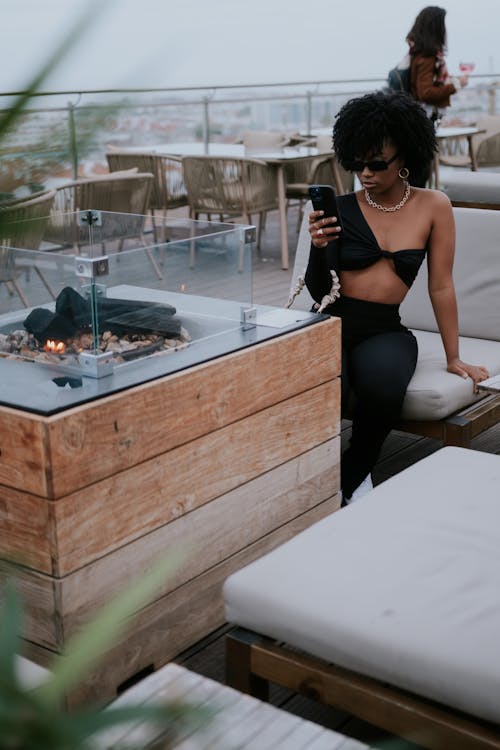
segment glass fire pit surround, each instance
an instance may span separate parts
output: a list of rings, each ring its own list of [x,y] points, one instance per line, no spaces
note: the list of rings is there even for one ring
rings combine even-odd
[[[222,355],[319,320],[315,314],[252,305],[252,256],[255,240],[255,227],[182,219],[148,225],[148,216],[89,210],[52,215],[35,221],[44,231],[39,250],[10,247],[12,240],[4,240],[0,252],[0,403],[47,415]],[[29,221],[23,223],[23,236],[29,236]]]

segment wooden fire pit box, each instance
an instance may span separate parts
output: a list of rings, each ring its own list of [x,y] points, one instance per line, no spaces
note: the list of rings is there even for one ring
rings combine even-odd
[[[103,604],[170,549],[183,549],[185,561],[158,593],[156,599],[133,618],[127,635],[70,698],[71,705],[92,699],[105,701],[115,696],[117,687],[138,672],[156,669],[224,622],[221,588],[226,577],[338,507],[340,433],[340,320],[329,319],[127,390],[46,417],[0,406],[0,556],[22,562],[19,584],[27,611],[25,626],[26,655],[44,665],[56,654],[63,653],[68,638]]]

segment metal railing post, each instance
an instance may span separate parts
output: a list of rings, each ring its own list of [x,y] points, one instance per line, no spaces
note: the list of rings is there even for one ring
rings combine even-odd
[[[488,87],[488,115],[495,115],[496,111],[496,98],[497,82],[495,81]]]
[[[306,94],[306,120],[307,134],[310,135],[312,127],[312,99],[313,91],[308,90]]]
[[[203,135],[204,149],[208,154],[208,147],[210,140],[209,112],[209,98],[204,96],[203,101]]]
[[[71,159],[73,179],[76,180],[78,177],[78,157],[76,133],[74,114],[75,105],[69,101],[68,106],[68,115],[69,137]]]

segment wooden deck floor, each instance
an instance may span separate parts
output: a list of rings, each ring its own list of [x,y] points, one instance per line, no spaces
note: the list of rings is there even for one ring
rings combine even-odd
[[[379,730],[355,718],[317,703],[309,699],[294,695],[282,689],[275,689],[271,695],[271,702],[284,709],[377,747],[387,747],[389,741],[391,750],[415,750],[416,746],[402,740],[397,741]],[[292,271],[282,271],[280,263],[278,225],[274,214],[270,214],[263,237],[261,259],[257,255],[254,262],[253,289],[255,303],[281,306],[287,301]],[[394,431],[385,442],[380,458],[373,473],[374,483],[378,484],[441,447],[441,442]],[[224,638],[231,626],[225,625],[180,655],[175,660],[194,671],[224,683]],[[474,439],[472,448],[500,455],[500,423]],[[291,208],[288,222],[291,269],[293,267],[294,249],[296,241],[296,208]],[[343,445],[349,439],[350,423],[345,420],[342,425],[342,439]]]

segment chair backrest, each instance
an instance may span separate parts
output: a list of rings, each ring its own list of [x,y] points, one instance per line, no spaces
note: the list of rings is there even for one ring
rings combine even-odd
[[[341,165],[334,155],[334,162],[335,184],[336,189],[339,194],[343,194],[352,191],[354,186],[354,174],[346,171]],[[326,153],[332,151],[332,135],[319,134],[316,138],[316,146],[319,152]],[[328,165],[322,165],[319,173],[315,179],[316,183],[323,183],[323,177],[328,178]]]
[[[0,243],[12,247],[37,250],[41,244],[50,216],[51,211],[56,195],[56,191],[46,191],[40,193],[35,197],[10,201],[5,205],[0,207]]]
[[[239,216],[273,209],[278,207],[277,171],[265,163],[254,159],[200,156],[183,157],[183,171],[191,213],[217,213],[229,216]]]
[[[280,132],[274,131],[252,130],[243,131],[241,138],[246,150],[250,151],[267,150],[265,149],[273,150],[282,148],[288,144],[290,140],[288,136]]]
[[[138,172],[134,169],[124,172],[118,172],[70,182],[57,188],[55,201],[49,225],[46,231],[46,238],[52,242],[76,246],[88,243],[88,229],[76,225],[76,211],[96,210],[108,213],[98,233],[102,240],[114,237],[138,237],[142,233],[148,208],[154,178],[152,174]],[[130,218],[119,217],[114,214],[130,214]]]
[[[320,152],[328,152],[333,150],[332,138],[332,134],[318,134],[315,139],[316,146]]]
[[[500,115],[485,115],[477,120],[476,125],[479,129],[485,131],[473,137],[473,147],[476,153],[477,162],[479,167],[500,165]]]
[[[159,209],[165,210],[187,205],[187,194],[182,175],[182,159],[171,156],[164,156],[151,152],[135,153],[113,150],[109,150],[106,155],[110,172],[114,173],[136,167],[140,173],[151,173],[154,177],[149,206],[150,210]]]
[[[447,170],[443,175],[441,182],[443,191],[447,194],[454,206],[500,209],[500,173],[483,170],[476,171],[454,170]]]
[[[93,209],[110,212],[146,214],[149,206],[151,192],[154,178],[151,173],[142,173],[135,171],[114,173],[76,180],[57,188],[56,204],[60,207],[72,211]]]
[[[453,272],[459,313],[459,331],[462,336],[500,341],[500,314],[499,310],[500,290],[500,211],[469,208],[453,208],[456,226],[456,246],[454,268]],[[403,323],[411,328],[438,332],[427,290],[427,270],[424,263],[415,282],[401,306],[401,312]]]

